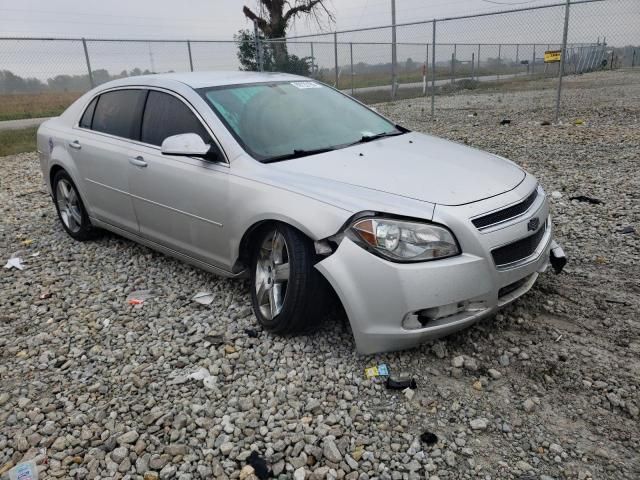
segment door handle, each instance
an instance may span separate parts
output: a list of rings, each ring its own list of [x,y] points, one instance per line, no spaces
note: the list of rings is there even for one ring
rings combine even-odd
[[[129,158],[129,163],[135,166],[140,167],[142,168],[147,167],[147,163],[142,156],[136,156],[138,157],[133,157]]]
[[[74,140],[73,142],[69,142],[68,146],[74,149],[79,150],[82,148],[78,140]]]

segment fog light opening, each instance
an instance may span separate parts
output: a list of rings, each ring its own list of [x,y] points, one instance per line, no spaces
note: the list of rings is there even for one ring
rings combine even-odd
[[[419,310],[406,315],[403,321],[403,327],[406,329],[414,329],[425,328],[436,321],[457,315],[464,312],[476,312],[484,309],[481,302],[460,301],[446,305]]]

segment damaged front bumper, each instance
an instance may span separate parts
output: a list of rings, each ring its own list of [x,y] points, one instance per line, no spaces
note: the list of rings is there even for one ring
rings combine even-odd
[[[497,265],[491,253],[496,247],[514,239],[516,232],[526,232],[528,218],[519,219],[506,226],[482,232],[467,227],[452,208],[436,212],[441,223],[456,226],[455,231],[466,246],[460,255],[435,261],[416,263],[395,263],[371,254],[345,236],[335,251],[315,266],[327,278],[339,297],[349,318],[358,351],[363,354],[406,349],[462,329],[487,316],[523,295],[533,286],[539,274],[551,265],[558,274],[567,262],[562,249],[553,239],[553,230],[546,201],[541,200],[532,207],[533,215],[545,219],[544,231],[534,252],[526,258],[506,265]]]

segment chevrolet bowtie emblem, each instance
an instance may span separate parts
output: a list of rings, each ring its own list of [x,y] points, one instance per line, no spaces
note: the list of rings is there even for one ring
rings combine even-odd
[[[535,217],[531,219],[530,219],[527,225],[527,230],[530,231],[536,231],[538,228],[540,224],[540,222],[539,218]]]

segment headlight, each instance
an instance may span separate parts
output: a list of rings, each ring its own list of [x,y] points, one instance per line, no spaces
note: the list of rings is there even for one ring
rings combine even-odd
[[[456,240],[450,231],[443,227],[428,223],[423,223],[382,218],[367,218],[356,221],[350,228],[357,242],[391,261],[410,262],[423,261],[449,257],[460,253]]]

